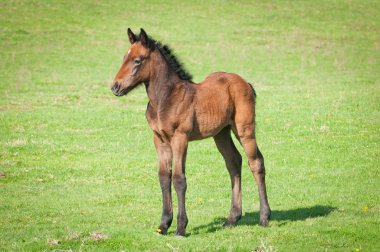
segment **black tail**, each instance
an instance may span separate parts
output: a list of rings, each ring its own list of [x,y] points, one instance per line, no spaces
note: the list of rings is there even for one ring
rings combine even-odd
[[[255,99],[257,95],[256,94],[255,90],[252,85],[252,84],[248,82],[248,83],[252,89],[253,91],[253,92]]]

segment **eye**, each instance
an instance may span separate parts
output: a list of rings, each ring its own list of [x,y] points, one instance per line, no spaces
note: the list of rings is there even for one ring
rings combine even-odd
[[[136,65],[140,65],[142,63],[142,59],[141,58],[138,58],[134,59],[134,64]]]

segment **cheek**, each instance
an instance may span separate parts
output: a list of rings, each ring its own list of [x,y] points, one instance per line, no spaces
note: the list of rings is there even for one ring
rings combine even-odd
[[[131,75],[135,76],[138,71],[139,71],[140,67],[141,66],[134,66],[132,69]]]
[[[149,66],[148,68],[147,64],[143,64],[145,65],[141,66],[140,71],[139,69],[140,74],[143,78],[147,78],[149,74]]]
[[[132,76],[136,76],[135,77],[140,79],[145,77],[146,67],[146,65],[144,64],[139,65],[133,66],[132,71]]]

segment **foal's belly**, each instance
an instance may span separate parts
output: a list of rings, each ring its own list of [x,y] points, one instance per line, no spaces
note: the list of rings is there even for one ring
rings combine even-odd
[[[202,122],[198,122],[194,124],[194,127],[191,133],[190,132],[189,140],[191,141],[195,140],[199,140],[214,136],[219,133],[222,129],[226,127],[228,124],[227,122],[213,123],[207,124],[203,124]]]
[[[232,111],[232,107],[228,98],[222,95],[218,97],[212,97],[204,96],[197,97],[197,103],[195,104],[193,124],[193,129],[190,135],[190,140],[198,140],[213,136],[219,133],[222,129],[231,124]]]

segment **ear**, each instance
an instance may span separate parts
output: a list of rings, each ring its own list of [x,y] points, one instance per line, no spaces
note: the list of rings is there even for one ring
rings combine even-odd
[[[135,43],[137,41],[137,37],[136,36],[129,27],[128,29],[128,34],[129,40],[131,44]]]
[[[152,44],[151,41],[148,36],[144,30],[144,29],[141,28],[140,31],[139,39],[142,45],[145,47],[149,49],[151,49]]]

